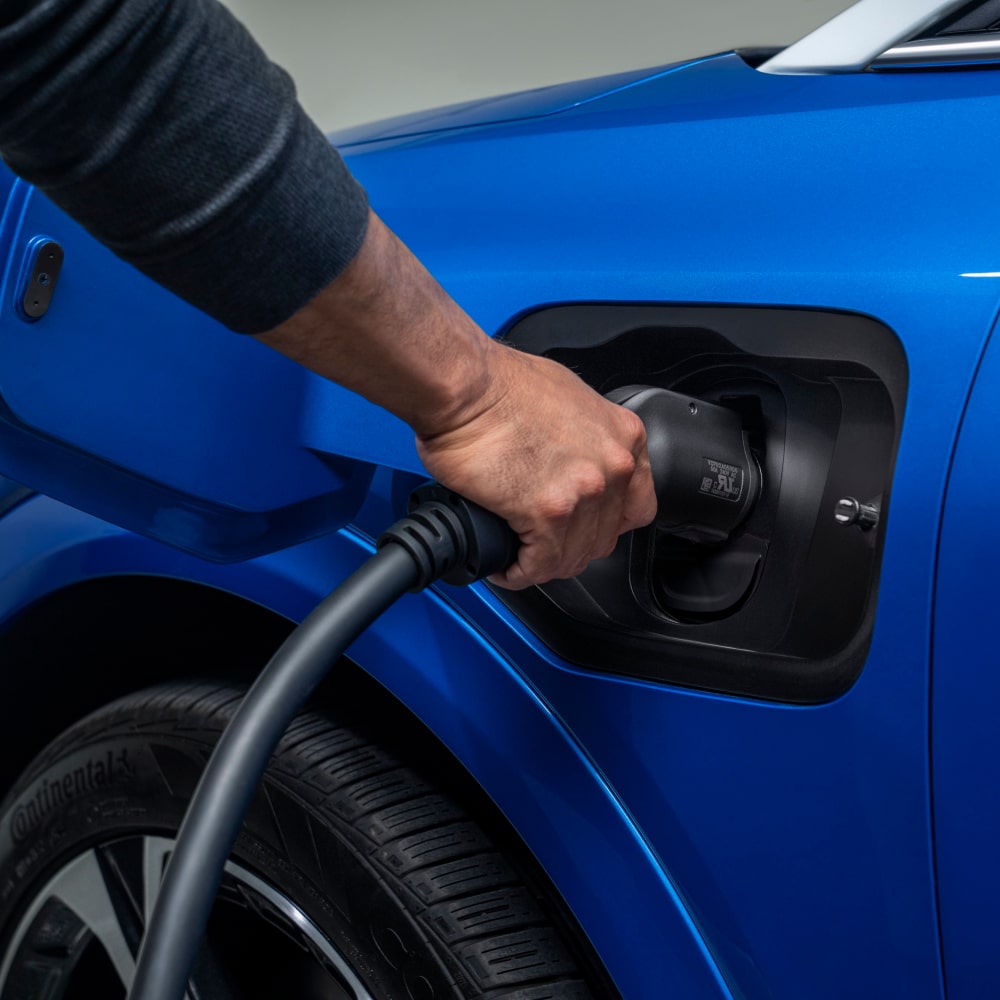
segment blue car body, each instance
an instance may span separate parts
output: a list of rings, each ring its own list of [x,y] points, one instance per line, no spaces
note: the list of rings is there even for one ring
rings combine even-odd
[[[408,596],[354,644],[349,655],[421,721],[497,804],[563,897],[624,1000],[682,997],[837,997],[982,998],[1000,990],[1000,882],[997,705],[1000,695],[995,633],[1000,349],[991,337],[1000,300],[1000,206],[991,195],[1000,145],[992,120],[1000,104],[996,69],[776,77],[729,53],[661,69],[398,122],[338,139],[376,209],[484,330],[509,336],[525,318],[565,305],[789,310],[876,320],[896,375],[894,465],[860,657],[847,675],[800,696],[775,686],[662,679],[630,666],[627,636],[617,664],[602,667],[562,653],[552,633],[574,630],[571,615],[544,630],[485,584]],[[422,474],[407,427],[364,401],[221,329],[120,263],[36,192],[2,174],[0,315],[0,471],[40,492],[12,490],[0,527],[0,615],[7,623],[70,588],[110,577],[167,578],[220,590],[297,622],[366,555]],[[49,311],[35,323],[18,313],[27,247],[39,235],[60,242],[66,259]],[[37,711],[7,696],[2,716]],[[837,585],[816,597],[835,615]]]

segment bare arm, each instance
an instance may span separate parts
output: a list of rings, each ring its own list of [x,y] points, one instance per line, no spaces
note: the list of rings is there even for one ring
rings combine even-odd
[[[579,573],[590,560],[610,554],[620,533],[650,522],[655,506],[642,423],[634,414],[607,402],[562,365],[512,350],[492,340],[464,313],[398,239],[372,213],[363,247],[343,273],[289,319],[258,338],[310,369],[357,392],[405,420],[416,432],[418,453],[430,473],[451,488],[503,516],[522,539],[518,563],[494,582],[515,589]]]

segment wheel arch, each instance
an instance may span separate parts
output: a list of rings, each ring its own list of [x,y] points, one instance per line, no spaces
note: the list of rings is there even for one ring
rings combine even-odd
[[[553,709],[540,698],[516,668],[516,636],[509,659],[453,606],[430,592],[402,598],[349,649],[351,663],[335,671],[320,689],[334,704],[354,684],[353,708],[363,703],[379,730],[405,742],[408,761],[425,754],[437,778],[453,783],[470,809],[492,809],[490,820],[535,867],[542,889],[572,914],[577,940],[590,942],[600,959],[591,966],[610,975],[606,996],[656,997],[659,983],[670,981],[693,996],[731,996],[707,944],[665,870],[623,804]],[[212,565],[110,526],[43,497],[22,504],[0,521],[0,725],[15,725],[26,758],[68,721],[119,695],[163,680],[197,676],[190,663],[223,650],[237,665],[221,679],[249,681],[292,626],[371,552],[362,538],[345,532],[235,566]],[[114,631],[119,642],[112,669],[96,670],[92,663]],[[178,607],[205,626],[180,635]],[[135,658],[150,646],[155,635],[156,656],[139,667]],[[608,908],[609,892],[629,901],[624,909]],[[2,765],[15,771],[14,755]]]
[[[201,678],[250,684],[296,623],[262,606],[217,588],[186,580],[136,574],[85,579],[50,592],[21,611],[0,632],[0,662],[8,665],[0,674],[0,731],[7,733],[7,751],[0,759],[0,788],[9,788],[34,756],[73,722],[124,695],[165,682]],[[506,818],[458,759],[404,703],[351,660],[344,657],[311,704],[386,742],[413,767],[433,776],[435,783],[460,799],[516,861],[531,885],[548,900],[554,920],[574,949],[577,960],[605,998],[620,995],[561,896]]]
[[[0,726],[8,736],[7,751],[0,760],[0,787],[6,788],[47,743],[79,718],[126,694],[157,683],[205,675],[224,680],[249,681],[295,625],[282,617],[221,590],[188,581],[137,574],[91,578],[66,584],[39,597],[7,621],[0,634]]]

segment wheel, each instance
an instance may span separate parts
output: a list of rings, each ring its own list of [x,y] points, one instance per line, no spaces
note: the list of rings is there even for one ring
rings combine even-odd
[[[492,1000],[583,1000],[594,996],[542,904],[487,834],[459,805],[370,739],[316,714],[299,716],[281,743],[230,858],[192,981],[190,1000],[262,1000],[285,996],[311,1000],[434,1000],[488,997]],[[41,753],[3,803],[0,829],[0,1000],[76,1000],[123,997],[134,972],[134,957],[180,818],[208,754],[242,695],[231,687],[177,684],[124,698],[75,725]]]

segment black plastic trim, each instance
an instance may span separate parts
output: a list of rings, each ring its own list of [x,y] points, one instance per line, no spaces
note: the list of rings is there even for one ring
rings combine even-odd
[[[734,50],[736,55],[740,57],[748,65],[752,68],[756,69],[783,50],[786,46],[744,46]]]
[[[552,306],[516,319],[504,336],[515,347],[566,362],[602,393],[633,382],[657,385],[740,408],[749,402],[748,429],[765,474],[762,498],[744,530],[717,557],[746,561],[744,586],[712,603],[676,598],[658,566],[677,564],[676,542],[650,529],[633,533],[610,559],[593,564],[581,577],[518,593],[496,593],[556,654],[590,669],[728,693],[798,703],[827,701],[848,689],[863,669],[873,629],[882,544],[887,522],[890,486],[905,404],[908,374],[905,355],[895,332],[871,317],[843,312],[750,306],[590,304]],[[880,526],[870,531],[834,526],[833,506],[841,495],[855,495],[880,507]]]
[[[976,32],[989,33],[997,30],[1000,25],[1000,0],[980,0],[965,6],[942,21],[938,22],[929,29],[916,37],[921,38],[946,38],[950,35],[959,34],[967,34]]]

